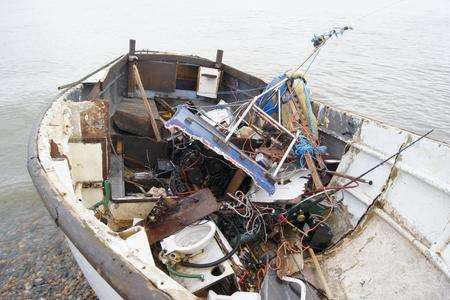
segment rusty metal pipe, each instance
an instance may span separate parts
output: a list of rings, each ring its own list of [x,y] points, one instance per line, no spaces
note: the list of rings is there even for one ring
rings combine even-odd
[[[370,185],[374,184],[372,180],[368,180],[361,178],[360,178],[345,174],[339,172],[326,170],[326,173],[336,176],[348,179],[355,181],[356,181],[369,184]]]

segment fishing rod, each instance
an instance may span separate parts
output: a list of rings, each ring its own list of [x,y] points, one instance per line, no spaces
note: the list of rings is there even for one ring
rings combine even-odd
[[[316,36],[315,34],[311,41],[313,45],[314,48],[308,56],[292,71],[289,70],[284,73],[290,73],[293,75],[307,62],[314,56],[314,57],[311,63],[308,67],[309,70],[309,68],[322,48],[330,38],[334,36],[338,37],[339,35],[343,35],[344,31],[350,30],[354,29],[350,26],[346,26],[342,27],[335,27],[330,31],[323,34]]]
[[[353,179],[341,187],[344,188],[357,181],[366,175],[379,167],[394,157],[397,156],[404,151],[424,138],[430,134],[435,129],[431,129],[431,130],[424,134],[414,141],[409,144],[405,146],[400,148],[400,150],[395,153],[365,172],[358,176]]]
[[[430,134],[435,129],[431,129],[431,130],[421,136],[416,140],[405,146],[400,148],[400,150],[395,153],[376,165],[370,169],[366,171],[357,177],[355,177],[350,181],[338,189],[341,190],[353,183],[362,179],[362,177],[366,175],[382,165],[394,157],[398,155],[424,138]],[[305,205],[309,206],[315,204],[322,202],[324,199],[321,197],[317,199],[313,200],[309,203],[306,203],[306,201],[314,198],[320,195],[328,193],[325,189],[324,191],[319,192],[310,196],[296,204],[285,212],[280,214],[279,217],[281,216],[287,218],[291,217],[297,210],[302,208]],[[338,190],[330,190],[329,192],[333,194]]]
[[[343,35],[344,31],[349,30],[354,30],[353,25],[347,26],[338,27],[334,27],[331,31],[318,36],[314,35],[311,41],[314,47],[314,49],[306,58],[303,63],[298,66],[293,73],[300,69],[303,65],[313,57],[311,62],[307,68],[302,76],[304,77],[308,71],[314,61],[320,52],[321,49],[332,36]],[[377,8],[369,12],[354,19],[355,22],[368,17],[392,7],[400,3],[407,1],[408,0],[399,0],[399,1]],[[354,22],[349,22],[352,24]]]

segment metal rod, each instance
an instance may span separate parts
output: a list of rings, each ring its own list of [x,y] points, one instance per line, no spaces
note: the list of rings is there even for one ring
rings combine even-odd
[[[281,124],[280,124],[274,119],[260,108],[261,107],[255,106],[254,107],[256,112],[260,114],[260,116],[264,118],[271,123],[277,127],[281,130],[286,132],[287,133],[292,137],[295,138],[295,135],[292,133]]]
[[[255,96],[238,120],[233,125],[225,139],[225,142],[229,142],[228,141],[236,130],[241,122],[243,121],[245,117],[251,109],[252,107],[256,102],[258,98],[258,96]]]
[[[124,55],[122,55],[118,57],[99,68],[85,76],[78,80],[74,82],[60,86],[59,85],[58,90],[69,88],[70,88],[82,82],[93,75],[104,69],[108,67],[117,61],[124,57]]]
[[[280,170],[291,150],[294,146],[296,142],[299,135],[299,131],[297,131],[297,132],[290,144],[280,161],[277,167],[273,173],[272,176],[275,177],[277,177],[276,176]]]
[[[353,180],[371,185],[373,184],[372,180],[368,180],[361,178],[359,178],[349,175],[334,171],[325,170],[326,173],[336,176],[344,178]]]
[[[422,139],[430,134],[435,129],[432,129],[426,133],[418,138],[418,139],[405,146],[400,148],[401,149],[389,157],[373,167],[367,171],[363,173],[354,179],[345,184],[342,188],[344,188],[371,172],[391,159],[407,149]]]
[[[282,124],[281,117],[281,93],[279,88],[277,92],[278,104],[278,121],[281,125]]]
[[[256,102],[259,98],[265,95],[271,91],[279,87],[283,84],[289,79],[286,77],[275,85],[264,91],[260,94],[254,97],[250,103],[236,123],[234,123],[225,139],[225,143],[229,140],[240,124],[244,119]]]

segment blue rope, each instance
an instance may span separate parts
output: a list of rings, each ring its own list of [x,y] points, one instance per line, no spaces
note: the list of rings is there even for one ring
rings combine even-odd
[[[295,154],[299,159],[299,164],[301,168],[305,167],[306,164],[305,157],[306,154],[310,154],[314,159],[316,155],[317,154],[321,154],[326,153],[328,147],[324,146],[319,146],[315,147],[303,136],[299,136],[298,141],[298,143],[294,146],[293,150]]]

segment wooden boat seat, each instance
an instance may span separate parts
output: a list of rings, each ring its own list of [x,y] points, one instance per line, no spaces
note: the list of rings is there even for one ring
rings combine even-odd
[[[154,134],[150,124],[150,120],[146,110],[141,99],[139,98],[124,98],[119,104],[112,118],[113,121],[117,128],[123,131],[133,134],[141,136],[150,137],[154,137]],[[154,116],[157,123],[163,135],[164,130],[164,126],[162,120],[157,112]],[[158,112],[156,105],[153,101],[149,101],[150,105],[154,106],[154,111]]]

